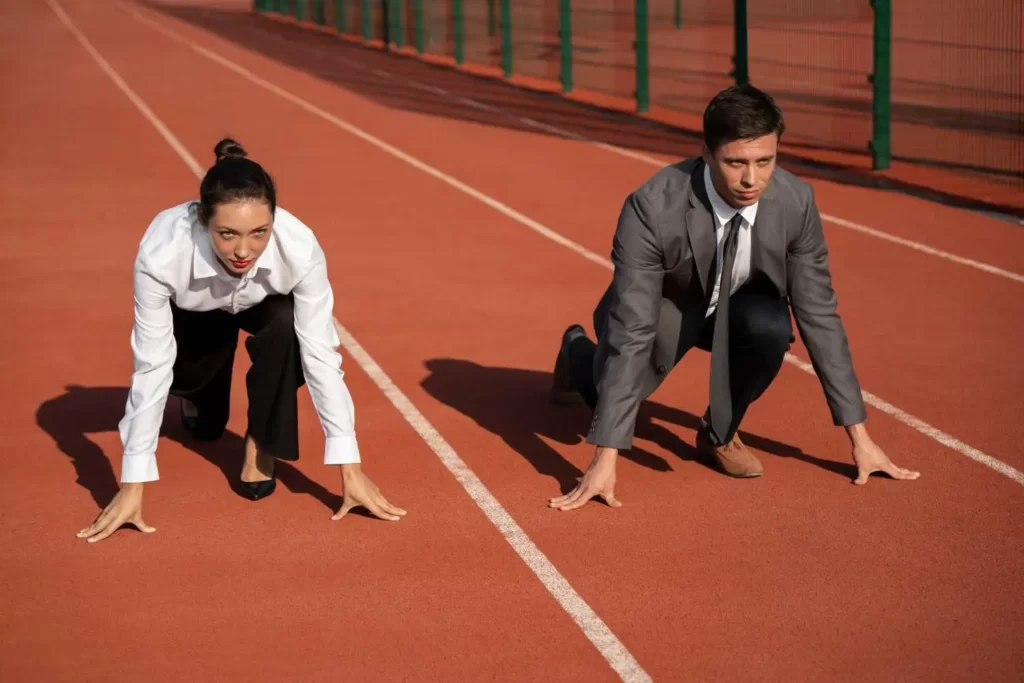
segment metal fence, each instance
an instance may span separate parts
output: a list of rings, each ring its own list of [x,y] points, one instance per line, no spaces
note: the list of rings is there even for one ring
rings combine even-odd
[[[451,58],[457,63],[492,66],[506,76],[527,75],[561,84],[564,93],[579,89],[632,99],[638,113],[656,107],[699,115],[712,95],[732,83],[751,82],[773,94],[785,111],[792,142],[811,148],[869,153],[874,169],[887,169],[894,158],[1007,180],[1018,189],[1024,189],[1024,2],[1020,0],[642,0],[404,0],[255,0],[256,8],[336,27],[339,32]]]

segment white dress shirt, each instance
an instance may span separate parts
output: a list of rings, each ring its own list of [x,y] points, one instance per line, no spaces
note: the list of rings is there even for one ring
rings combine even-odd
[[[181,309],[196,311],[219,309],[235,313],[248,309],[272,294],[293,294],[295,327],[305,381],[325,435],[325,464],[358,463],[360,459],[354,428],[354,406],[341,371],[340,341],[333,323],[333,293],[327,275],[325,256],[312,231],[293,215],[278,206],[266,249],[241,278],[228,274],[215,256],[207,229],[200,224],[196,214],[197,202],[187,202],[162,211],[152,221],[141,240],[134,267],[134,322],[130,342],[135,364],[125,414],[118,426],[123,446],[121,483],[159,480],[155,451],[169,390],[177,348],[173,332],[171,300]]]
[[[714,214],[717,246],[716,272],[713,290],[706,316],[709,317],[717,307],[722,278],[721,270],[723,260],[725,228],[738,212],[742,217],[737,240],[736,251],[731,278],[730,295],[746,282],[750,274],[751,252],[751,231],[756,218],[758,204],[748,205],[739,210],[728,205],[717,192],[712,183],[709,167],[705,165],[704,174],[704,181]]]

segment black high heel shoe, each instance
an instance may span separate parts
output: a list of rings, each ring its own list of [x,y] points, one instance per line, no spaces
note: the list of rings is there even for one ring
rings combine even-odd
[[[240,481],[242,492],[254,502],[267,497],[273,493],[276,489],[276,475],[272,475],[271,479],[257,482],[250,482]]]
[[[244,495],[254,501],[258,501],[271,495],[276,489],[276,467],[271,475],[270,479],[257,482],[246,482],[240,479],[241,490]],[[248,439],[248,435],[242,440],[244,441]]]

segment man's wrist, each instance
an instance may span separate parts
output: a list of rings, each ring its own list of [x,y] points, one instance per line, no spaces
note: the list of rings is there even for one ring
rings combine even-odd
[[[871,441],[867,431],[865,422],[861,422],[853,425],[850,425],[845,428],[848,436],[852,444],[855,448],[865,445]]]
[[[595,459],[615,461],[618,454],[618,449],[612,447],[600,446],[596,448],[595,455]]]

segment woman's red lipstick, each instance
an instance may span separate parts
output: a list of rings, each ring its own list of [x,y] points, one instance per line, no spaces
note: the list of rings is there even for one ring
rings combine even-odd
[[[243,261],[232,260],[231,263],[236,269],[243,269],[251,263],[251,259]]]

